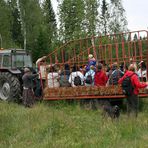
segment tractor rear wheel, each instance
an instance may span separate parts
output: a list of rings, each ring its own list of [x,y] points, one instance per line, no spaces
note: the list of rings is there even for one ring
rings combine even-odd
[[[21,90],[20,83],[17,77],[14,75],[8,72],[0,72],[0,99],[10,101],[15,101],[19,99],[21,95]]]

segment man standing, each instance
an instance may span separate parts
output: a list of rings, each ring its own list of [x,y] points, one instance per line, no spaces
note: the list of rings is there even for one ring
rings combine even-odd
[[[133,113],[136,118],[138,114],[138,111],[139,100],[138,96],[139,90],[140,88],[144,88],[148,86],[148,82],[144,83],[141,83],[138,78],[137,74],[135,73],[136,69],[134,64],[131,64],[128,69],[128,70],[124,75],[123,77],[119,79],[118,83],[121,84],[123,83],[121,82],[123,82],[125,78],[130,77],[131,83],[133,88],[132,92],[128,95],[127,96],[127,110],[129,116],[131,112],[132,113]]]
[[[37,74],[32,74],[29,68],[24,68],[24,74],[22,78],[23,82],[23,103],[25,106],[26,107],[32,107],[32,106],[34,103],[34,98],[33,83],[33,79],[37,77],[39,75]]]

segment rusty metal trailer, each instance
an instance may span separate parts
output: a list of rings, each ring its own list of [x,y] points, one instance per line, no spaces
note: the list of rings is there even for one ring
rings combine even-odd
[[[124,33],[108,35],[105,36],[89,37],[83,39],[73,40],[63,44],[60,48],[55,49],[53,52],[46,56],[44,66],[55,65],[60,69],[66,64],[69,64],[71,68],[75,63],[79,66],[86,65],[88,61],[88,55],[93,54],[98,64],[100,62],[106,63],[106,65],[110,65],[116,62],[119,64],[123,63],[125,64],[129,64],[131,59],[136,63],[143,61],[147,64],[147,78],[148,76],[148,31],[144,30],[139,30],[141,31],[136,31]],[[48,80],[46,75],[45,85],[43,86],[43,82],[41,81],[44,96],[44,100],[48,100],[83,99],[94,99],[105,98],[118,99],[125,98],[125,95],[123,95],[121,85],[101,86],[94,86],[86,87],[88,86],[66,87],[58,87],[48,88]],[[141,89],[139,96],[143,97],[147,97],[148,95],[147,91],[145,89]],[[39,63],[39,70],[41,65]],[[105,69],[107,67],[104,67],[104,71]]]

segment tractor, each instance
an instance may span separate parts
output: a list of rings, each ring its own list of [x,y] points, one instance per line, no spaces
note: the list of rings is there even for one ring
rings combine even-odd
[[[14,101],[20,99],[22,94],[22,79],[23,71],[24,67],[27,67],[32,68],[33,66],[32,62],[31,53],[28,51],[21,49],[0,49],[0,99],[10,101]]]

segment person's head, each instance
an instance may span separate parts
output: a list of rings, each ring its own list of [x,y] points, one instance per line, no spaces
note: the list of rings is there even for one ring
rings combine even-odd
[[[114,70],[118,68],[118,66],[116,62],[114,64],[113,62],[112,69],[113,70]]]
[[[130,62],[131,64],[135,61],[134,60],[133,58],[130,58]]]
[[[27,67],[24,68],[24,73],[28,73],[31,72],[29,68]]]
[[[85,65],[83,65],[79,67],[80,72],[81,71],[84,71],[85,69]]]
[[[78,71],[78,67],[75,63],[74,66],[72,68],[72,72],[74,72]]]
[[[52,64],[52,65],[54,68],[54,72],[56,72],[60,70],[60,65],[56,64]]]
[[[64,66],[65,70],[70,70],[70,66],[66,63]]]
[[[127,69],[130,71],[135,72],[136,70],[135,65],[134,64],[130,64],[129,68]]]
[[[145,69],[146,69],[146,65],[144,61],[141,61],[138,65],[140,68]]]
[[[95,68],[92,64],[90,67],[91,70],[94,70]]]
[[[90,53],[88,56],[89,59],[92,59],[93,57],[92,53],[91,55]]]
[[[102,64],[100,62],[97,66],[97,71],[101,71],[102,69]]]
[[[55,67],[53,66],[51,66],[49,71],[51,72],[55,72]]]
[[[40,60],[38,64],[41,65],[45,65],[45,63],[46,63],[44,59],[41,60],[41,62]]]

